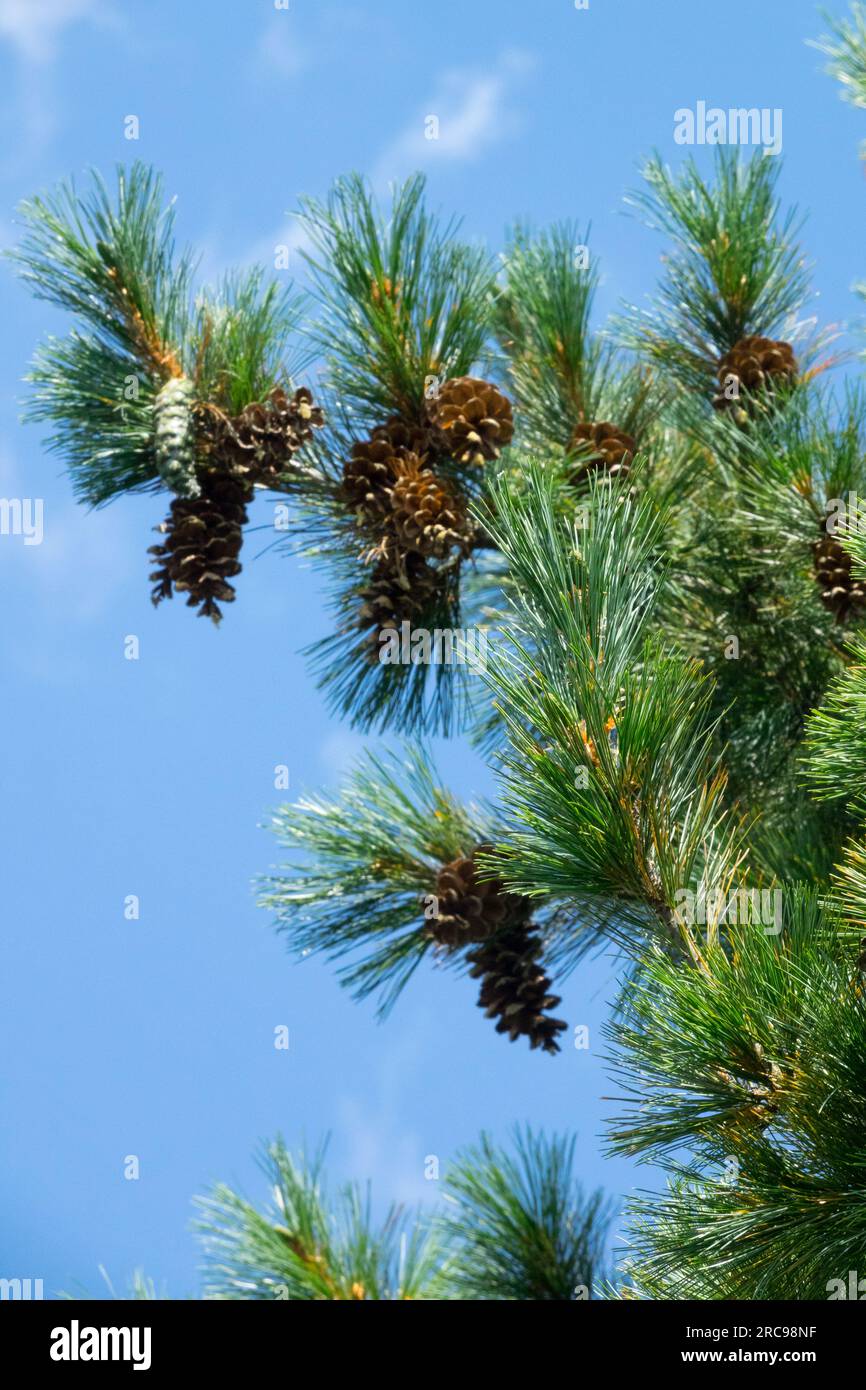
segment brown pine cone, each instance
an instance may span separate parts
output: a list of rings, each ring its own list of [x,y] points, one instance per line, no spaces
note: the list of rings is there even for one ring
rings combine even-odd
[[[720,359],[717,369],[719,390],[713,400],[713,407],[718,410],[742,408],[743,397],[758,395],[772,396],[775,386],[793,381],[797,373],[797,365],[791,344],[755,335],[749,335],[739,340],[730,351]],[[729,395],[731,381],[736,382],[736,395]]]
[[[251,402],[236,417],[218,417],[204,426],[211,439],[210,463],[264,486],[276,487],[296,451],[312,437],[313,431],[324,424],[324,413],[314,403],[310,391],[305,387],[299,388],[290,398],[280,386],[272,391],[264,402]]]
[[[360,515],[360,519],[367,523],[377,521],[388,512],[390,504],[388,492],[397,475],[399,461],[411,455],[424,460],[431,446],[431,434],[429,429],[407,423],[400,416],[393,416],[384,424],[374,428],[369,439],[354,441],[350,459],[343,465],[343,497]]]
[[[592,473],[602,471],[611,478],[627,474],[636,448],[636,439],[609,422],[581,422],[574,428],[569,445],[570,450],[579,451],[576,469],[570,481],[577,484],[587,480]]]
[[[508,1034],[511,1041],[526,1035],[532,1049],[539,1047],[552,1054],[559,1051],[557,1035],[568,1026],[564,1021],[551,1018],[546,1012],[561,1003],[560,997],[548,993],[550,981],[539,964],[542,948],[541,939],[531,931],[531,923],[524,920],[506,926],[470,953],[471,976],[482,980],[478,1003],[489,1018],[497,1018],[496,1031]]]
[[[415,551],[404,556],[385,558],[377,563],[367,584],[361,591],[357,627],[367,632],[363,645],[364,657],[372,664],[377,664],[382,647],[381,634],[390,629],[399,631],[404,620],[411,624],[418,617],[427,613],[442,591],[444,584],[443,577],[428,565],[426,559]]]
[[[852,559],[835,537],[826,533],[813,547],[815,578],[821,589],[821,600],[841,624],[850,618],[862,616],[866,607],[866,581],[852,576]]]
[[[353,443],[351,458],[344,463],[342,488],[344,500],[358,513],[360,520],[369,523],[384,516],[389,510],[389,490],[393,483],[399,457],[387,440],[372,438]]]
[[[495,385],[477,378],[466,376],[448,379],[428,402],[428,417],[439,433],[444,450],[457,462],[481,466],[487,460],[497,459],[501,449],[511,442],[513,435],[513,418],[511,402]]]
[[[466,551],[470,545],[473,530],[462,500],[446,480],[437,477],[415,454],[408,453],[396,461],[394,481],[389,490],[390,512],[388,520],[394,531],[398,548],[403,551],[416,551],[425,556],[442,559],[456,546]]]
[[[424,459],[433,447],[433,438],[431,429],[427,426],[406,421],[403,417],[396,415],[389,418],[385,423],[374,428],[370,437],[375,440],[381,439],[386,441],[392,448],[395,455],[401,458],[404,454],[413,453]]]
[[[160,562],[150,577],[154,584],[152,598],[155,605],[177,592],[187,593],[187,606],[200,605],[199,616],[208,616],[217,624],[222,616],[218,603],[234,602],[235,591],[229,580],[241,572],[239,558],[248,506],[254,488],[249,480],[211,471],[197,470],[201,493],[194,498],[177,498],[172,502],[168,519],[156,529],[166,538],[161,544],[150,547],[148,552]]]
[[[507,891],[500,879],[479,880],[476,858],[479,852],[491,849],[490,845],[480,845],[467,857],[459,857],[439,869],[435,893],[439,916],[429,920],[426,930],[428,935],[439,944],[452,950],[461,946],[486,940],[508,920],[514,921],[528,916],[528,901]]]

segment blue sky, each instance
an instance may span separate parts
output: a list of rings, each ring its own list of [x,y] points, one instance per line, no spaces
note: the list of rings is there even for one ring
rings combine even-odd
[[[432,1200],[435,1186],[422,1178],[425,1155],[448,1156],[486,1127],[503,1138],[512,1120],[577,1131],[583,1179],[620,1196],[649,1179],[629,1163],[602,1160],[599,1138],[611,1088],[598,1055],[614,967],[603,960],[584,966],[564,985],[563,1017],[589,1026],[594,1047],[549,1058],[506,1043],[475,1008],[473,982],[430,969],[416,978],[386,1025],[342,994],[326,965],[292,963],[253,899],[250,880],[274,862],[277,850],[261,827],[275,802],[274,764],[289,765],[292,792],[334,784],[363,741],[327,716],[298,649],[327,631],[319,574],[247,544],[237,603],[218,632],[178,603],[150,608],[145,551],[164,509],[159,499],[128,499],[91,515],[74,505],[58,461],[42,450],[38,428],[18,425],[22,375],[38,338],[68,325],[58,313],[29,299],[7,271],[0,278],[0,496],[44,498],[44,543],[0,536],[3,705],[2,802],[4,965],[1,977],[3,1276],[44,1278],[46,1291],[82,1285],[98,1293],[101,1262],[119,1287],[139,1264],[178,1296],[197,1289],[197,1247],[189,1231],[190,1197],[220,1178],[262,1194],[252,1155],[257,1141],[280,1130],[291,1144],[332,1132],[331,1173],[371,1181],[378,1199]],[[160,167],[177,202],[180,237],[202,247],[205,277],[291,245],[295,272],[303,274],[292,211],[300,194],[323,194],[336,174],[359,168],[380,187],[419,166],[428,170],[432,203],[464,215],[466,233],[496,246],[513,217],[590,219],[604,275],[599,309],[605,313],[652,290],[661,244],[622,212],[622,196],[653,147],[675,163],[674,110],[697,103],[783,109],[783,194],[809,214],[803,242],[815,264],[816,312],[822,325],[857,318],[851,284],[866,273],[861,237],[866,189],[858,152],[864,117],[843,104],[806,41],[823,27],[811,0],[730,0],[722,7],[636,0],[591,0],[588,12],[565,0],[476,0],[476,4],[291,0],[286,12],[267,0],[148,0],[0,0],[0,241],[11,246],[18,199],[70,173],[140,157]],[[439,763],[457,792],[489,792],[489,774],[463,743],[442,746]],[[290,1027],[290,1052],[273,1050],[275,1025]],[[440,117],[439,142],[422,138],[426,115]],[[123,1179],[126,1155],[139,1156],[140,1180]],[[124,139],[124,117],[139,116],[140,140]],[[140,920],[124,920],[127,894],[141,900]],[[139,637],[140,660],[124,660],[126,635]]]

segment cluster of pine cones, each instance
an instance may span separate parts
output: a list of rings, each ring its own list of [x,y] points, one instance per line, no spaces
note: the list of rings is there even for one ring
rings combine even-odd
[[[151,575],[154,605],[176,592],[187,594],[187,604],[218,624],[222,615],[218,604],[234,601],[235,593],[231,580],[241,572],[240,555],[248,506],[256,485],[277,489],[293,455],[325,421],[321,409],[314,404],[309,389],[301,388],[289,397],[282,388],[275,388],[264,402],[253,402],[233,418],[206,406],[192,408],[189,385],[185,377],[163,387],[164,407],[157,416],[157,449],[162,476],[177,494],[166,521],[158,528],[164,539],[149,550],[157,565]]]
[[[342,496],[366,542],[366,558],[374,566],[362,593],[357,626],[366,632],[365,653],[370,662],[378,659],[380,633],[428,612],[445,590],[448,568],[470,552],[478,537],[459,486],[438,467],[443,458],[462,466],[480,466],[496,457],[514,436],[511,402],[492,384],[469,376],[448,379],[427,403],[424,419],[409,422],[396,415],[374,429],[369,438],[355,443],[343,469]]]
[[[470,976],[481,981],[478,1003],[488,1018],[497,1018],[497,1032],[507,1033],[511,1042],[524,1035],[532,1047],[552,1053],[559,1051],[557,1037],[568,1025],[547,1013],[561,1002],[559,997],[549,993],[551,983],[541,966],[542,943],[530,919],[529,901],[508,891],[499,879],[480,879],[477,856],[492,846],[480,845],[469,856],[457,858],[439,869],[435,892],[439,914],[427,922],[426,932],[439,946],[451,952],[469,945]]]

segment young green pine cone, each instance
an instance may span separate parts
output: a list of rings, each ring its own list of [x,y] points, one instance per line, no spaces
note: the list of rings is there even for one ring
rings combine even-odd
[[[200,488],[196,473],[196,434],[193,407],[196,388],[187,376],[170,377],[159,391],[154,402],[154,446],[158,471],[166,486],[179,497],[192,498],[199,496]]]

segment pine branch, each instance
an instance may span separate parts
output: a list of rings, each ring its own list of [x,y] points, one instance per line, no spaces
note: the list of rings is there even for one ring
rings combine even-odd
[[[785,896],[783,930],[777,934],[740,920],[729,928],[728,946],[708,945],[700,970],[676,968],[658,949],[651,952],[640,980],[627,988],[620,1019],[608,1030],[618,1046],[614,1058],[628,1108],[612,1127],[612,1151],[668,1161],[674,1180],[668,1196],[633,1203],[633,1250],[625,1271],[650,1297],[826,1298],[832,1279],[845,1278],[866,1237],[862,1146],[866,1009],[853,927],[811,892],[790,888]],[[689,1169],[676,1156],[686,1144],[695,1151]]]
[[[738,862],[740,831],[722,805],[724,778],[713,750],[713,725],[707,713],[711,690],[696,666],[652,639],[651,624],[665,578],[659,566],[665,517],[631,498],[627,487],[596,486],[583,530],[563,522],[557,511],[555,486],[540,468],[529,474],[526,494],[517,497],[494,487],[495,514],[486,522],[510,565],[517,587],[515,635],[496,644],[488,674],[513,745],[504,761],[503,800],[512,808],[517,827],[502,844],[503,872],[510,886],[524,894],[599,895],[621,907],[624,944],[633,932],[657,931],[670,947],[677,934],[671,917],[677,890],[697,881],[729,882]]]
[[[808,724],[806,740],[806,776],[814,795],[823,800],[837,801],[843,799],[863,814],[866,791],[866,637],[859,635],[851,640],[848,649],[851,664],[836,679],[828,691],[821,707],[813,711]]]
[[[835,854],[847,827],[840,822],[835,835],[823,813],[806,808],[800,786],[803,731],[808,717],[844,663],[844,638],[857,630],[866,609],[859,601],[855,575],[838,581],[839,552],[834,548],[834,535],[846,543],[846,532],[835,529],[864,485],[864,404],[861,392],[850,392],[839,402],[810,388],[802,390],[788,408],[755,421],[747,432],[717,415],[711,427],[694,430],[712,451],[713,466],[680,514],[671,564],[671,603],[664,616],[666,631],[714,677],[713,711],[724,746],[730,798],[752,806],[792,850],[794,834],[805,848],[802,820],[811,821],[815,869],[825,874],[822,847]],[[798,851],[798,875],[812,876]]]
[[[445,1176],[446,1206],[427,1217],[409,1217],[393,1206],[379,1227],[371,1223],[370,1200],[349,1184],[331,1201],[322,1178],[324,1147],[311,1159],[291,1156],[280,1138],[263,1150],[260,1161],[271,1191],[271,1204],[262,1210],[222,1183],[196,1203],[202,1215],[195,1224],[206,1257],[204,1297],[224,1300],[361,1301],[436,1299],[453,1300],[582,1300],[590,1298],[603,1273],[604,1249],[613,1211],[600,1190],[585,1195],[574,1174],[574,1140],[515,1131],[512,1153],[496,1146],[488,1136],[456,1157]]]
[[[826,10],[820,13],[832,32],[816,41],[809,41],[811,45],[826,55],[830,60],[825,70],[841,84],[843,98],[858,107],[866,107],[866,7],[859,3],[852,3],[850,10],[850,19],[837,19]]]
[[[357,533],[343,514],[334,517],[334,532],[318,555],[329,561],[330,608],[334,616],[334,632],[305,649],[330,709],[364,732],[390,730],[396,733],[449,736],[460,732],[469,719],[477,677],[473,665],[452,659],[452,633],[465,633],[470,626],[461,608],[461,565],[427,566],[423,572],[427,584],[423,590],[410,565],[403,590],[412,601],[412,617],[401,620],[399,660],[392,660],[383,642],[389,635],[384,620],[391,614],[387,604],[377,613],[376,564],[363,565]],[[415,632],[428,633],[430,643],[439,632],[441,660],[412,659],[411,637]]]
[[[200,295],[195,306],[195,323],[190,332],[189,355],[195,357],[192,373],[199,398],[230,417],[238,415],[250,403],[264,401],[276,386],[285,386],[309,364],[311,352],[296,350],[290,362],[285,357],[287,342],[300,324],[305,311],[305,299],[291,288],[267,280],[261,266],[228,273],[217,287]]]
[[[403,758],[367,755],[348,780],[337,801],[314,796],[279,810],[274,818],[274,830],[281,845],[304,856],[303,868],[274,873],[264,880],[259,904],[275,914],[277,927],[297,957],[323,953],[330,960],[355,957],[339,971],[342,981],[358,999],[381,994],[380,1012],[386,1014],[435,941],[425,929],[425,905],[435,896],[438,869],[492,839],[492,813],[484,807],[460,805],[442,786],[424,748],[406,747]],[[447,964],[462,958],[445,956]]]
[[[174,240],[174,212],[171,204],[164,205],[162,178],[143,163],[135,163],[128,172],[118,167],[115,204],[103,179],[94,171],[90,195],[80,196],[73,182],[62,183],[55,193],[26,200],[19,209],[27,229],[20,246],[11,256],[35,296],[63,307],[92,327],[102,341],[136,360],[148,359],[153,370],[164,379],[180,370],[173,346],[184,337],[193,264],[188,251],[176,258]]]
[[[488,1135],[482,1135],[479,1144],[461,1153],[445,1178],[447,1209],[443,1222],[444,1240],[449,1252],[444,1274],[449,1296],[463,1299],[557,1301],[588,1300],[603,1276],[604,1246],[613,1211],[600,1190],[585,1195],[574,1177],[575,1141],[516,1130],[513,1155],[497,1147]]]
[[[50,338],[37,353],[30,377],[35,386],[27,417],[51,425],[48,447],[64,457],[78,498],[98,507],[123,492],[154,491],[165,485],[185,496],[197,494],[183,482],[184,471],[213,466],[214,432],[217,421],[237,434],[237,417],[248,406],[265,401],[276,387],[291,387],[281,354],[300,317],[301,303],[291,291],[279,289],[256,270],[228,275],[217,289],[192,300],[193,260],[189,251],[175,251],[173,202],[165,200],[161,176],[138,162],[128,170],[119,167],[113,193],[95,171],[89,189],[81,194],[71,181],[21,204],[25,235],[11,257],[34,294],[74,314],[76,324],[65,339]],[[160,454],[160,408],[163,388],[173,381],[188,383],[189,469],[162,469]]]
[[[216,1186],[209,1197],[196,1199],[203,1216],[196,1224],[205,1254],[205,1298],[246,1301],[268,1299],[318,1301],[402,1300],[423,1297],[432,1275],[435,1247],[422,1224],[407,1225],[400,1208],[393,1207],[379,1228],[372,1225],[369,1201],[353,1186],[345,1187],[332,1205],[320,1181],[324,1149],[309,1161],[303,1154],[296,1161],[279,1138],[262,1152],[260,1163],[272,1192],[272,1203],[264,1212],[222,1183]]]
[[[720,358],[749,334],[773,336],[800,309],[808,292],[808,273],[795,239],[800,229],[795,208],[783,215],[776,191],[781,166],[778,159],[767,159],[758,151],[746,162],[738,152],[718,147],[714,183],[708,186],[691,158],[675,176],[656,155],[643,169],[647,187],[626,198],[651,229],[662,232],[671,242],[656,300],[647,314],[634,310],[630,325],[623,325],[623,338],[684,388],[707,394]]]
[[[488,437],[479,437],[470,420],[439,420],[438,409],[460,385],[489,386],[468,375],[485,350],[494,272],[486,252],[457,241],[457,223],[443,224],[424,207],[424,180],[418,175],[394,191],[390,218],[381,213],[363,180],[354,174],[337,182],[325,204],[307,199],[302,216],[316,251],[309,259],[321,313],[311,335],[324,358],[336,427],[317,457],[324,505],[312,522],[317,555],[328,564],[336,630],[308,651],[330,706],[365,730],[386,728],[448,734],[463,727],[473,695],[463,664],[422,660],[380,661],[379,637],[388,637],[388,619],[434,636],[466,630],[461,611],[461,576],[478,539],[467,525],[457,531],[439,530],[450,538],[435,555],[405,536],[399,522],[408,518],[393,499],[396,464],[423,472],[433,513],[414,509],[408,519],[427,516],[435,530],[446,498],[453,500],[456,515],[465,520],[466,504],[483,489],[484,464],[510,442],[512,428],[510,403],[499,395],[500,421],[488,416],[482,423]],[[380,461],[379,487],[362,486],[357,497],[352,473],[358,454],[375,447],[375,431],[404,429],[408,442]]]
[[[390,216],[386,221],[360,175],[351,175],[337,181],[325,204],[306,199],[301,216],[316,249],[308,258],[323,314],[313,333],[327,364],[328,375],[336,394],[373,426],[391,414],[421,421],[430,381],[462,376],[469,371],[484,349],[493,272],[485,251],[456,241],[457,222],[443,224],[423,206],[425,180],[418,174],[394,190]]]
[[[642,436],[652,418],[654,408],[652,387],[645,373],[637,367],[623,369],[609,339],[591,333],[590,319],[599,277],[596,261],[589,253],[589,230],[582,233],[576,224],[564,223],[534,236],[527,226],[519,225],[512,231],[504,258],[504,282],[495,304],[495,330],[508,362],[508,369],[526,441],[537,447],[565,449],[571,447],[574,427],[581,422],[612,421],[628,435]]]

